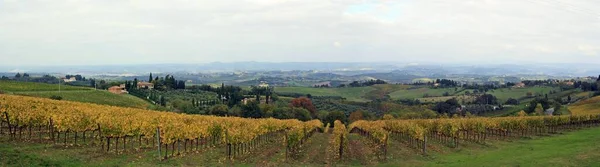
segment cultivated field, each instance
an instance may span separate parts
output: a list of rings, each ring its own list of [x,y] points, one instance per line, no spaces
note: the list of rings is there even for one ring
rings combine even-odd
[[[543,94],[548,94],[550,96],[549,92],[552,90],[556,91],[560,91],[560,89],[555,87],[550,87],[542,86],[540,87],[536,87],[516,88],[505,88],[499,89],[492,91],[487,92],[488,94],[492,94],[498,98],[499,102],[506,102],[507,99],[510,98],[518,99],[522,97],[526,97],[528,92],[532,92],[535,96],[539,94],[543,96],[545,95]]]
[[[53,96],[59,96],[63,98],[62,100],[71,101],[90,103],[107,105],[116,106],[137,108],[146,109],[152,104],[144,100],[134,96],[127,94],[123,94],[119,95],[111,93],[107,91],[99,90],[87,90],[85,91],[60,91],[62,92],[54,91],[26,92],[15,92],[15,94],[29,96],[49,98]]]
[[[339,88],[322,88],[300,87],[276,87],[275,90],[276,92],[285,93],[291,93],[310,94],[313,96],[338,96],[343,97],[351,101],[369,101],[366,99],[362,96],[376,89],[372,87],[361,87]]]
[[[414,88],[400,90],[392,92],[389,94],[392,99],[412,99],[423,98],[425,94],[426,95],[440,97],[438,96],[443,96],[443,94],[447,92],[451,95],[460,91],[460,89],[457,90],[459,91],[455,91],[455,88],[434,88],[424,87],[418,88]]]
[[[569,106],[568,108],[570,112],[574,115],[578,115],[595,114],[600,114],[600,96],[597,96],[592,98],[578,102]]]
[[[430,103],[443,102],[453,98],[456,98],[459,103],[464,104],[470,102],[475,101],[475,96],[465,95],[458,95],[456,96],[447,96],[435,97],[421,98],[417,98],[420,102],[425,103]]]
[[[28,82],[10,81],[0,80],[0,90],[8,92],[33,91],[58,91],[59,89],[59,85],[57,84],[50,84],[40,83]],[[91,88],[79,87],[72,86],[66,85],[62,84],[64,85],[60,85],[60,89],[63,90],[91,90]]]
[[[5,93],[37,97],[49,98],[53,96],[60,96],[63,100],[99,104],[126,107],[140,108],[144,109],[148,108],[151,104],[145,100],[126,94],[118,95],[102,90],[95,90],[91,88],[70,86],[66,85],[61,85],[61,92],[58,91],[58,85],[41,83],[40,83],[9,81],[0,81],[0,91],[4,91]]]

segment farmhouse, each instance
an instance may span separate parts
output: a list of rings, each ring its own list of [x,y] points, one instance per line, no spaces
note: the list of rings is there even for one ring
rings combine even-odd
[[[512,87],[515,88],[524,88],[525,86],[525,84],[521,82],[516,84]]]
[[[145,82],[138,82],[137,84],[137,88],[142,89],[153,89],[154,87],[153,83]]]
[[[121,86],[113,86],[109,88],[108,89],[109,92],[116,94],[124,94],[128,93],[125,89],[124,85],[119,85]]]
[[[63,81],[67,83],[70,82],[72,82],[77,81],[75,77],[70,77],[69,79],[63,78]]]
[[[269,87],[269,84],[267,82],[263,81],[262,80],[258,86],[261,87]]]

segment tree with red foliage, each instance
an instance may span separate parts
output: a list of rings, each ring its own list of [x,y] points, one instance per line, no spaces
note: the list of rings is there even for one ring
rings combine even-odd
[[[301,98],[296,98],[292,100],[291,99],[290,106],[293,107],[304,108],[310,112],[312,117],[315,118],[316,118],[316,108],[313,104],[311,100],[311,99],[304,97],[299,97]]]

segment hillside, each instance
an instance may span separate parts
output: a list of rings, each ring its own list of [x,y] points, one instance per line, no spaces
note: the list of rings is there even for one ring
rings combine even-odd
[[[48,98],[55,96],[61,96],[63,100],[99,104],[115,106],[138,108],[145,109],[152,105],[144,100],[128,94],[117,95],[103,90],[95,90],[91,88],[65,85],[61,85],[61,92],[58,91],[58,85],[41,83],[40,83],[9,81],[0,81],[0,90],[8,94],[12,94]]]
[[[12,81],[4,80],[0,80],[0,91],[11,92],[36,91],[58,91],[59,89],[59,85],[57,84],[47,84],[43,83],[27,82]],[[80,87],[72,86],[62,84],[64,85],[60,85],[60,90],[68,91],[73,90],[90,90],[93,88]]]
[[[292,93],[305,94],[303,95],[310,94],[313,96],[339,96],[345,98],[350,101],[360,101],[363,102],[369,100],[363,97],[367,93],[377,89],[370,87],[362,87],[340,88],[323,88],[301,87],[277,87],[274,92],[281,93]]]
[[[600,96],[597,96],[592,98],[578,102],[569,106],[568,108],[570,112],[574,115],[596,114],[600,114]]]

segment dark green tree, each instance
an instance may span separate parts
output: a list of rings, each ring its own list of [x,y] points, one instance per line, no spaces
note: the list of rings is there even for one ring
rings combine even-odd
[[[347,118],[345,114],[343,112],[339,111],[332,111],[334,112],[330,112],[326,117],[324,121],[325,124],[330,123],[330,124],[332,128],[335,120],[339,120],[343,122],[343,123],[347,123]]]

